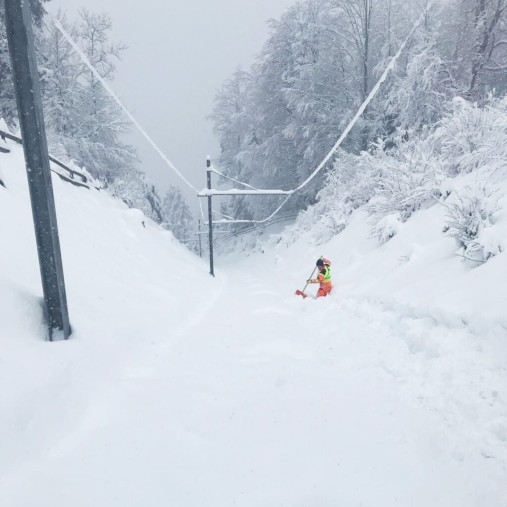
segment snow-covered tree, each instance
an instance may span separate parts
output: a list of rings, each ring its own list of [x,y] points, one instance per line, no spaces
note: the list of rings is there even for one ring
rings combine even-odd
[[[259,143],[255,131],[255,119],[251,117],[252,111],[250,104],[250,92],[252,84],[252,75],[238,68],[230,79],[226,80],[215,96],[213,112],[210,117],[214,125],[214,130],[220,141],[221,152],[218,162],[219,169],[231,177],[241,180],[248,179],[251,174],[245,173],[244,168],[248,166],[247,154],[251,147]]]
[[[62,39],[55,27],[50,25],[46,39],[44,67],[48,74],[45,97],[49,128],[71,156],[88,169],[93,176],[110,179],[125,172],[125,167],[134,165],[136,158],[134,149],[122,141],[122,135],[126,133],[130,127],[121,109],[107,93],[99,81],[74,52],[69,52],[68,43]],[[67,27],[73,35],[89,60],[104,80],[110,80],[114,78],[115,62],[125,47],[109,43],[109,33],[111,29],[111,20],[106,14],[98,15],[82,10],[79,15],[79,21]]]
[[[11,74],[10,60],[7,41],[7,37],[5,29],[4,3],[0,1],[0,118],[4,119],[9,127],[14,127],[17,123],[18,118]],[[43,3],[50,0],[30,0],[30,5],[33,16],[34,24],[34,30],[37,34],[44,14]]]
[[[164,218],[164,227],[172,231],[175,237],[179,240],[187,244],[192,249],[196,246],[189,240],[193,240],[195,236],[195,223],[190,209],[181,192],[177,187],[171,186],[166,193],[162,202],[162,211]]]
[[[108,190],[113,196],[122,200],[127,206],[141,210],[147,216],[158,223],[163,223],[164,217],[160,198],[153,184],[146,180],[145,174],[139,171],[131,169],[118,176],[108,185]]]
[[[506,25],[507,17],[507,0],[470,0],[469,7],[473,20],[472,24],[473,42],[471,49],[470,76],[469,92],[474,93],[481,85],[481,79],[487,72],[500,73],[507,72],[507,29]]]
[[[495,89],[502,91],[507,88],[507,0],[447,0],[442,14],[440,28],[439,46],[455,81],[462,89],[464,94],[474,100],[478,100],[488,91]]]
[[[388,108],[384,108],[384,113],[395,116],[397,127],[407,131],[418,131],[436,124],[443,116],[445,104],[455,91],[449,78],[443,61],[438,52],[435,40],[429,35],[425,40],[411,48],[405,73],[401,76],[395,76],[391,82],[390,95],[387,99]]]
[[[39,62],[41,89],[44,100],[45,123],[55,139],[60,142],[72,136],[80,110],[81,90],[79,79],[81,72],[81,65],[74,50],[56,27],[53,21],[49,20],[47,24],[45,33],[41,40],[41,48]],[[63,13],[59,12],[57,17],[68,33],[76,40],[77,35],[75,26],[69,23]]]

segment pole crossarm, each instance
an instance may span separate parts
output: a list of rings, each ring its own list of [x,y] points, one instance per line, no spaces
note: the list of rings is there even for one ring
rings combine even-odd
[[[219,234],[225,234],[230,232],[228,231],[220,231],[214,230],[213,233],[214,235]],[[199,232],[195,234],[198,235],[205,235],[209,233],[207,232]],[[213,225],[218,224],[224,223],[226,222],[212,222]],[[206,221],[203,225],[209,225]]]
[[[291,195],[295,192],[292,190],[284,191],[286,190],[254,190],[244,189],[246,190],[238,189],[221,190],[213,189],[206,189],[206,188],[197,193],[197,197],[209,197],[215,195]]]
[[[212,221],[213,226],[214,225],[229,224],[252,223],[254,222],[251,220],[243,220],[239,219],[237,220],[230,219],[232,220],[224,220]],[[222,231],[218,231],[214,231],[214,234],[222,232]],[[204,221],[204,225],[209,225],[209,223]],[[227,232],[225,231],[223,231],[223,232]]]

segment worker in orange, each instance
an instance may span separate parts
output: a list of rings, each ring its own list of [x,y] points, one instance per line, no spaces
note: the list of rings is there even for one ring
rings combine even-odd
[[[311,279],[307,280],[307,283],[319,283],[320,287],[317,293],[317,297],[325,297],[331,292],[332,288],[330,267],[331,265],[331,261],[322,257],[316,261],[318,273],[316,279]]]

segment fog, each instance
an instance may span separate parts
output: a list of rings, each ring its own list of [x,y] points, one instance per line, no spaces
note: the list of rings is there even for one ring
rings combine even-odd
[[[237,67],[249,68],[269,34],[268,19],[279,17],[295,0],[255,0],[250,1],[224,0],[165,1],[159,0],[126,6],[125,0],[51,0],[46,6],[49,13],[54,14],[60,9],[67,13],[69,20],[76,19],[80,7],[96,13],[108,12],[113,22],[111,37],[113,42],[126,44],[128,48],[118,64],[116,78],[111,86],[127,108],[162,151],[197,189],[206,187],[205,161],[207,154],[214,158],[220,150],[212,131],[212,124],[207,118],[212,109],[215,92]],[[196,210],[197,200],[194,192],[172,171],[138,131],[133,126],[133,133],[126,140],[135,145],[142,161],[141,168],[155,184],[162,195],[170,184],[180,188],[192,209]]]

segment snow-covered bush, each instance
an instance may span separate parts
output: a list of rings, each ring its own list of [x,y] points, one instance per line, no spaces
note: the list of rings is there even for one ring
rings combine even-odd
[[[300,214],[294,226],[289,229],[283,238],[289,244],[308,231],[317,243],[340,233],[347,225],[351,214],[356,208],[364,208],[370,215],[372,235],[382,243],[392,238],[415,211],[433,205],[435,197],[448,207],[446,231],[455,238],[465,257],[483,261],[502,251],[501,233],[491,226],[498,201],[487,188],[478,184],[458,194],[454,189],[457,175],[470,181],[472,172],[477,175],[476,179],[494,184],[504,180],[507,169],[507,100],[490,99],[482,108],[458,98],[453,100],[437,129],[423,128],[418,132],[399,131],[388,140],[389,144],[379,141],[370,151],[359,154],[340,152],[326,177],[326,184],[317,197],[317,203]]]
[[[435,186],[435,180],[432,174],[427,171],[427,168],[419,166],[415,167],[408,161],[399,161],[392,159],[390,169],[379,182],[374,196],[369,202],[367,206],[368,211],[375,217],[379,219],[394,212],[398,213],[402,222],[405,222],[415,211],[419,209],[429,201]]]
[[[317,203],[304,211],[300,212],[294,225],[288,228],[284,235],[284,240],[290,245],[304,233],[310,231],[317,245],[327,241],[332,237],[340,233],[348,225],[348,218],[353,211],[367,203],[374,194],[374,190],[379,178],[380,172],[377,167],[375,155],[368,152],[362,152],[359,156],[341,151],[337,157],[333,166],[326,177],[326,183],[317,196]]]
[[[501,252],[503,247],[498,237],[491,233],[491,229],[494,223],[495,213],[499,211],[498,198],[495,191],[484,184],[478,183],[472,186],[467,186],[459,192],[454,191],[445,202],[440,201],[447,209],[444,231],[447,235],[454,238],[465,260],[475,261],[476,264],[484,262],[493,256]]]
[[[312,237],[317,245],[327,242],[334,236],[338,234],[344,230],[348,223],[348,218],[352,210],[338,200],[333,202],[327,202],[332,206],[327,206],[325,212],[319,213],[319,206],[314,207],[317,213],[314,214],[313,222],[309,228],[309,231],[311,228]]]
[[[282,241],[288,246],[292,244],[300,238],[304,233],[310,233],[313,240],[317,245],[327,242],[334,236],[340,233],[348,224],[348,217],[350,213],[347,209],[340,201],[326,202],[321,201],[298,214],[295,223],[285,229],[284,234],[280,237],[273,238],[275,243]]]
[[[489,99],[486,105],[480,107],[461,98],[455,98],[451,103],[450,113],[442,121],[432,137],[442,163],[443,170],[450,176],[470,173],[485,165],[494,168],[503,165],[507,159],[507,145],[505,141],[507,137],[507,100]]]
[[[291,245],[299,239],[301,235],[311,230],[321,218],[315,206],[311,206],[306,210],[301,211],[298,215],[294,224],[291,225],[286,228],[283,235],[272,239],[275,244],[282,242],[287,246]]]
[[[319,201],[327,203],[337,201],[343,204],[348,214],[353,210],[358,208],[368,203],[375,194],[375,190],[382,175],[382,169],[378,163],[384,149],[383,143],[379,142],[369,151],[362,152],[358,155],[342,152],[338,156],[332,169],[327,176],[326,185],[318,195]]]
[[[367,204],[366,209],[371,214],[372,233],[382,243],[391,238],[397,231],[396,223],[403,223],[416,211],[431,202],[436,185],[435,175],[438,169],[434,159],[432,143],[416,139],[404,143],[400,134],[397,144],[388,151],[377,150],[376,164],[382,173],[374,189],[374,194]]]
[[[383,244],[396,235],[401,227],[402,221],[399,213],[393,213],[383,217],[375,222],[372,232],[375,237]]]
[[[285,239],[288,245],[291,244],[299,238],[301,234],[310,230],[315,222],[315,219],[318,215],[316,211],[316,206],[312,206],[307,209],[300,212],[297,217],[296,222],[292,226],[288,227],[285,235]]]

